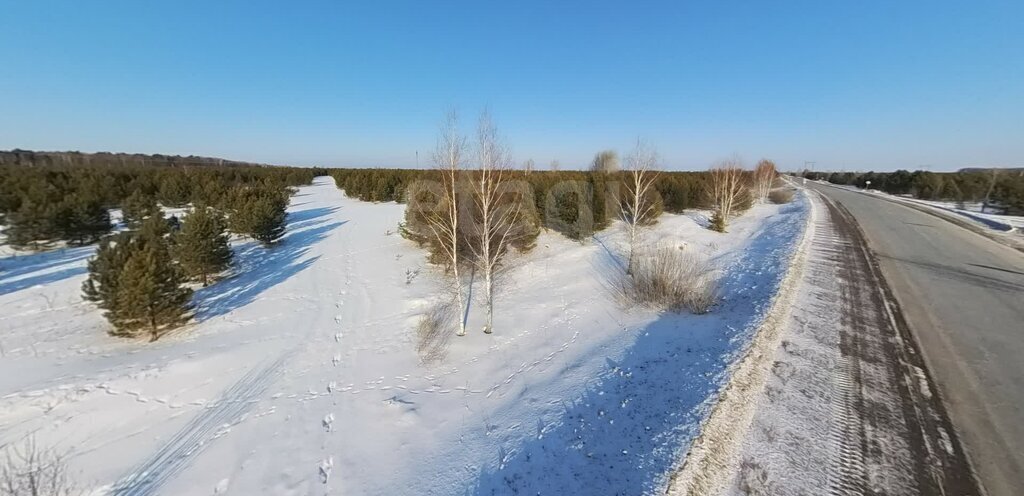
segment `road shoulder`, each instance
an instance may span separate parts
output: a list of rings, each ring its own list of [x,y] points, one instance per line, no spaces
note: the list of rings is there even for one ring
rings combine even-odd
[[[765,367],[771,372],[755,399],[756,413],[742,435],[742,443],[730,467],[730,481],[712,494],[822,494],[825,487],[828,494],[979,494],[967,460],[914,341],[854,219],[843,208],[811,192],[816,212],[809,249],[792,307],[786,310],[779,343]]]

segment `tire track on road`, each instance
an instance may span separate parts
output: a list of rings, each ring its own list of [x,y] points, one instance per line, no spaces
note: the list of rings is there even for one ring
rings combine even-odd
[[[826,197],[822,198],[845,250],[836,254],[843,283],[842,327],[840,331],[840,365],[836,381],[838,406],[833,432],[835,447],[829,492],[836,495],[871,494],[979,495],[973,474],[940,400],[925,389],[931,382],[912,337],[857,223],[847,210]]]

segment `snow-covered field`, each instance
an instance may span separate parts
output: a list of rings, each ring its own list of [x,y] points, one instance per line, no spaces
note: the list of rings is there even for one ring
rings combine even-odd
[[[480,333],[482,310],[471,308],[469,336],[453,339],[445,362],[422,366],[415,350],[415,323],[440,293],[443,275],[425,262],[424,251],[395,234],[404,205],[363,203],[344,197],[330,178],[319,178],[292,198],[287,238],[270,250],[250,242],[236,242],[237,275],[196,292],[197,321],[153,344],[108,338],[100,311],[81,300],[79,290],[93,246],[0,259],[0,445],[33,433],[39,443],[68,452],[71,471],[82,488],[119,495],[292,494],[641,494],[662,491],[728,376],[728,371],[763,318],[804,227],[808,208],[804,199],[788,205],[758,205],[720,234],[705,229],[703,216],[664,215],[647,241],[677,245],[708,257],[721,268],[723,301],[709,314],[700,316],[622,310],[607,286],[621,253],[622,233],[614,227],[580,244],[553,233],[543,233],[532,253],[514,258],[496,302],[495,334]]]

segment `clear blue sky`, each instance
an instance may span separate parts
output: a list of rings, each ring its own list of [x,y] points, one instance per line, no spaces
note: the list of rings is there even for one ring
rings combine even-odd
[[[927,165],[939,171],[972,165],[1024,165],[1024,1],[767,1],[561,2],[547,1],[281,2],[87,1],[0,0],[0,148],[192,154],[296,165],[411,166],[428,156],[445,107],[458,107],[469,131],[481,109],[488,106],[519,161],[533,157],[540,166],[558,158],[564,167],[583,166],[599,148],[627,150],[639,135],[655,144],[669,169],[702,169],[716,159],[737,154],[749,163],[768,156],[789,170],[813,159],[819,169],[889,169]]]

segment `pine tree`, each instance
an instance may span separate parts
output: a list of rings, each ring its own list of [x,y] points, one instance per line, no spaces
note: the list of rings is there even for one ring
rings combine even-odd
[[[112,227],[110,220],[109,212],[98,198],[88,196],[84,194],[78,194],[67,197],[59,208],[59,216],[57,220],[61,233],[61,237],[73,245],[83,245],[93,243],[109,233]]]
[[[121,206],[124,223],[130,229],[137,229],[146,218],[163,214],[154,197],[146,194],[139,190],[136,190],[123,201]]]
[[[204,206],[197,206],[185,219],[180,230],[174,237],[174,252],[178,261],[187,275],[201,280],[204,287],[208,284],[208,276],[221,272],[229,266],[232,258],[232,252],[228,243],[228,237],[225,231],[225,218],[220,212]]]
[[[251,214],[253,222],[252,237],[266,245],[273,243],[282,237],[286,228],[286,212],[287,202],[275,196],[265,196],[258,199],[252,206]]]
[[[245,235],[257,240],[266,245],[273,243],[279,239],[285,232],[288,198],[286,191],[282,189],[262,187],[264,188],[247,188],[236,191],[232,202],[232,211],[229,219],[231,230],[236,233]]]
[[[726,222],[720,211],[716,209],[713,214],[710,220],[710,229],[722,233],[726,232]]]
[[[168,246],[169,241],[168,237],[171,231],[170,223],[165,219],[161,216],[152,216],[142,221],[137,230],[139,236],[143,241],[157,243],[163,245],[164,247]]]
[[[184,272],[171,260],[167,224],[163,217],[150,217],[144,221],[138,231],[123,232],[103,239],[95,257],[89,261],[89,275],[82,287],[84,299],[95,302],[106,311],[104,315],[113,325],[112,335],[130,337],[148,331],[154,341],[164,329],[182,324],[189,319],[191,290],[181,286],[185,281]]]
[[[60,232],[54,221],[56,214],[55,209],[56,205],[33,199],[24,199],[18,209],[7,216],[8,227],[5,232],[8,242],[13,246],[20,248],[27,248],[38,249],[43,248],[59,238]]]
[[[116,335],[135,336],[148,331],[152,341],[158,339],[162,331],[182,325],[191,318],[191,289],[182,286],[185,280],[183,273],[171,260],[166,249],[157,244],[150,244],[132,254],[118,276],[112,307],[105,315],[115,328]]]
[[[187,204],[191,196],[191,184],[187,175],[180,172],[169,172],[160,176],[158,181],[158,199],[165,205],[175,207],[179,207]]]
[[[111,227],[109,213],[98,197],[84,193],[73,193],[57,199],[51,192],[41,188],[33,188],[22,197],[18,209],[8,216],[9,227],[6,232],[9,243],[17,247],[45,248],[62,239],[72,245],[82,245],[95,242],[110,231]]]
[[[107,310],[112,310],[114,300],[121,271],[134,252],[138,250],[141,245],[136,234],[128,232],[123,232],[103,239],[95,256],[88,263],[89,274],[82,286],[83,298],[89,301],[97,303],[100,308]]]

